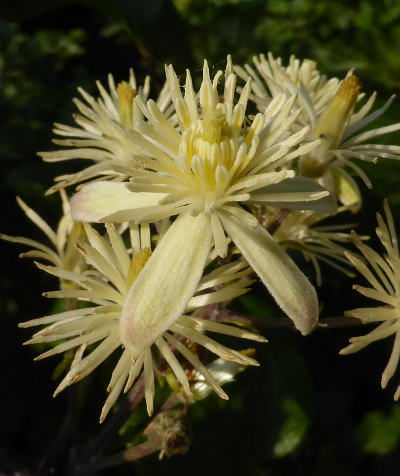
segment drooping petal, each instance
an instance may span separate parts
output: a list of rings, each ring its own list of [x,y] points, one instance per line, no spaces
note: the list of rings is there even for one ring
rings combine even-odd
[[[335,214],[337,211],[337,206],[335,198],[330,194],[320,185],[311,179],[303,177],[294,177],[296,178],[285,179],[278,183],[267,186],[251,194],[250,201],[276,207],[295,209],[308,209],[323,213]]]
[[[261,225],[250,227],[225,212],[221,212],[220,216],[224,227],[247,261],[253,268],[281,308],[293,321],[296,327],[304,335],[308,334],[317,323],[319,313],[317,296],[315,290],[308,280],[290,258]]]
[[[84,187],[76,194],[71,198],[71,213],[72,217],[75,221],[88,222],[98,222],[107,216],[123,210],[135,210],[142,207],[151,206],[158,204],[160,200],[164,198],[167,194],[140,192],[133,192],[128,189],[125,183],[109,182],[96,182],[89,184]]]
[[[210,215],[203,213],[196,217],[186,214],[179,217],[169,229],[160,242],[130,290],[125,301],[120,324],[121,340],[136,356],[146,347],[152,344],[158,337],[164,333],[183,312],[187,303],[191,298],[201,277],[211,245],[211,234]]]

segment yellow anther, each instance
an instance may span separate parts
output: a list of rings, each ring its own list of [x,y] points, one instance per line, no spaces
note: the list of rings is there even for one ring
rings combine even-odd
[[[63,264],[63,269],[70,271],[74,271],[78,263],[83,260],[81,253],[77,249],[75,244],[85,238],[85,233],[84,226],[82,222],[74,222],[67,240],[64,257]]]
[[[150,248],[145,248],[138,252],[132,260],[128,272],[126,281],[127,289],[128,291],[134,282],[135,282],[150,256],[151,256],[151,252]]]
[[[77,248],[77,243],[85,239],[85,230],[82,222],[74,222],[66,242],[65,251],[62,267],[64,270],[81,273],[88,267],[82,255]],[[75,283],[62,279],[61,282],[61,287],[63,290],[68,289],[77,289],[78,287]]]
[[[329,163],[332,159],[332,155],[328,150],[335,150],[339,145],[342,140],[343,134],[351,118],[359,95],[361,90],[361,84],[359,80],[356,76],[352,75],[345,78],[341,84],[337,92],[328,105],[320,117],[315,127],[314,133],[314,137],[321,140],[321,144],[308,155],[302,158],[300,162],[300,166],[302,175],[310,177],[319,177],[323,175],[329,167]]]
[[[202,135],[204,140],[210,143],[217,143],[221,141],[221,137],[226,120],[222,111],[215,110],[207,110],[207,109],[203,111],[203,133]]]
[[[347,126],[355,107],[359,95],[361,90],[361,84],[359,80],[356,76],[352,75],[345,78],[341,84],[337,92],[316,124],[315,133],[316,138],[320,138],[329,142],[329,149],[336,149],[342,138],[344,131]]]
[[[133,124],[132,103],[136,93],[132,87],[128,82],[123,81],[118,84],[117,88],[118,96],[118,108],[119,112],[120,120],[123,125],[127,127],[132,128]]]

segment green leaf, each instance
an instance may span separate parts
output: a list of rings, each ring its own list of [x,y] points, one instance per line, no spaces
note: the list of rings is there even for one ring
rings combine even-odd
[[[309,418],[300,404],[294,399],[288,396],[282,403],[282,408],[286,415],[285,421],[280,432],[279,437],[274,446],[273,451],[274,456],[280,458],[288,455],[296,449],[303,439],[309,426]]]
[[[400,405],[395,405],[390,413],[386,414],[382,411],[374,411],[367,414],[363,417],[357,429],[357,434],[358,440],[364,452],[380,455],[385,455],[394,451],[398,446],[400,442]]]

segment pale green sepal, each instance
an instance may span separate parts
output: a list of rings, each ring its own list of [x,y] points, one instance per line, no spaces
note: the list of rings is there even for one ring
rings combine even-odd
[[[203,213],[195,217],[188,214],[180,215],[168,230],[159,243],[126,297],[120,322],[121,341],[134,355],[138,355],[168,329],[183,313],[188,302],[192,298],[203,272],[211,246],[211,227],[209,214]]]
[[[261,189],[258,189],[256,193],[251,194],[251,201],[257,203],[257,196],[261,198],[263,194],[273,195],[274,194],[299,194],[299,201],[269,201],[263,204],[270,206],[293,209],[303,209],[316,211],[320,213],[337,214],[337,205],[335,197],[331,194],[318,199],[311,197],[315,194],[326,191],[326,189],[310,178],[302,177],[293,177],[295,178],[284,179],[278,183],[269,185]],[[311,194],[309,200],[302,197],[307,193]],[[261,199],[259,203],[263,203]]]
[[[226,212],[220,211],[220,217],[225,229],[246,260],[258,275],[283,311],[292,319],[296,328],[304,335],[308,334],[317,323],[319,311],[317,296],[314,288],[308,280],[291,259],[261,225],[250,227]]]
[[[362,200],[361,193],[357,184],[353,178],[345,171],[341,167],[331,168],[328,172],[332,175],[335,192],[340,202],[349,210],[353,213],[357,213],[360,209],[362,204]]]
[[[77,193],[72,198],[70,203],[71,209],[71,214],[74,221],[87,222],[96,222],[105,221],[105,217],[121,211],[130,210],[134,213],[134,210],[148,206],[156,205],[167,195],[163,193],[133,192],[127,188],[127,184],[107,181],[100,181],[86,185]]]

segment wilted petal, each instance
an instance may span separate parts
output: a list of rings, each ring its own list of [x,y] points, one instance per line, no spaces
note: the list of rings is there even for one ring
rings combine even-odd
[[[144,348],[150,345],[171,326],[176,319],[180,317],[184,310],[188,301],[192,298],[202,274],[211,245],[211,234],[210,215],[203,213],[196,217],[186,214],[179,217],[169,229],[158,245],[130,290],[124,304],[120,325],[121,337],[122,342],[135,354],[139,354]]]
[[[95,182],[83,187],[80,191],[73,196],[71,200],[71,213],[72,217],[75,221],[88,222],[98,222],[109,215],[122,211],[129,210],[133,212],[137,209],[158,204],[161,199],[165,197],[165,194],[141,192],[133,192],[128,189],[126,183],[122,183],[102,181],[103,182]]]
[[[317,323],[319,311],[317,297],[315,290],[308,280],[291,259],[273,239],[269,233],[260,225],[251,228],[225,212],[219,212],[224,227],[236,245],[270,292],[278,304],[293,321],[296,327],[304,335],[308,334]]]
[[[283,208],[298,209],[304,209],[313,210],[322,213],[336,214],[337,210],[337,204],[335,198],[320,185],[311,179],[303,177],[297,177],[286,179],[258,190],[257,193],[251,194],[251,202],[261,203],[265,205]]]

